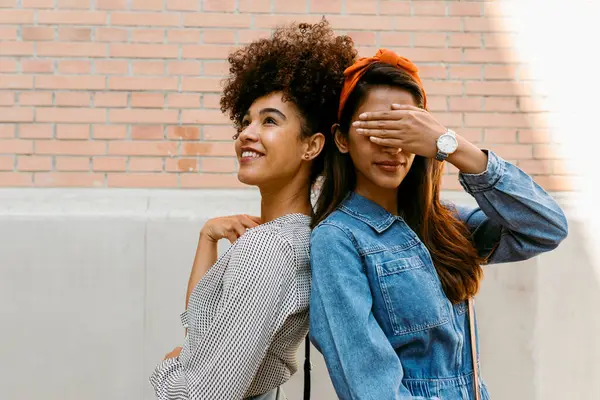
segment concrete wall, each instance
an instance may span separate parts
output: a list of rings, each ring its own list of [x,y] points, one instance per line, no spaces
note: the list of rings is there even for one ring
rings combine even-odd
[[[189,191],[5,189],[0,191],[0,397],[6,400],[137,400],[154,398],[147,379],[156,363],[184,338],[177,315],[183,308],[185,290],[200,228],[205,220],[214,216],[243,212],[258,213],[257,193],[253,191]],[[489,266],[477,305],[480,325],[483,374],[495,400],[600,399],[600,315],[600,285],[583,239],[586,235],[583,220],[570,211],[570,237],[554,252],[520,264]],[[322,359],[314,350],[315,367],[313,377],[313,399],[335,399]],[[286,386],[289,400],[301,400],[302,376],[300,372]],[[473,202],[463,194],[448,193],[458,203]]]

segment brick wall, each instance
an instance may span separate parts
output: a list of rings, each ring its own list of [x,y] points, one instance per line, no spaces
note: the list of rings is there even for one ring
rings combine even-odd
[[[572,190],[569,166],[558,156],[549,130],[544,99],[522,59],[510,49],[515,36],[495,3],[478,1],[313,0],[0,0],[0,186],[150,187],[179,188],[238,187],[230,121],[218,111],[220,83],[227,69],[226,58],[231,49],[257,38],[268,36],[275,24],[294,21],[317,22],[324,13],[338,32],[352,35],[362,55],[373,55],[378,47],[388,47],[415,61],[421,69],[431,111],[443,122],[476,143],[492,149],[533,175],[548,190]],[[455,170],[448,168],[445,189],[458,189]]]

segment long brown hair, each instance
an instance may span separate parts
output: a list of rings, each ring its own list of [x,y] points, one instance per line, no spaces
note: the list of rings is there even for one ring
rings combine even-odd
[[[486,261],[479,256],[471,240],[471,235],[466,225],[457,218],[454,210],[443,205],[440,200],[440,192],[443,163],[419,156],[415,156],[412,166],[398,189],[398,210],[408,225],[419,237],[429,251],[446,295],[455,304],[477,294],[482,274],[481,264]],[[324,172],[322,177],[321,190],[316,203],[316,209],[312,225],[315,226],[336,210],[350,192],[354,191],[356,184],[355,168],[349,155],[341,153],[334,145],[333,134],[327,138]],[[364,100],[369,89],[375,86],[388,86],[400,88],[409,92],[418,106],[423,108],[425,94],[418,83],[406,72],[396,67],[380,62],[371,65],[349,97],[343,109],[339,123],[339,130],[347,139],[351,122],[356,110]]]

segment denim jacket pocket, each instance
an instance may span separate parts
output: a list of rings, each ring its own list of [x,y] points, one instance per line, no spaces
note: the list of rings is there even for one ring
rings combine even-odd
[[[400,335],[428,329],[449,322],[449,314],[445,304],[441,289],[419,256],[415,255],[381,262],[376,264],[378,279],[392,328],[395,335]]]

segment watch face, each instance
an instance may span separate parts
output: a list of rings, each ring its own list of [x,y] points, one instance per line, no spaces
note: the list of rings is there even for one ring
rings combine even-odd
[[[447,134],[443,134],[438,140],[438,144],[437,142],[438,148],[439,150],[447,154],[449,154],[453,153],[456,149],[458,145],[456,138],[451,135]]]

